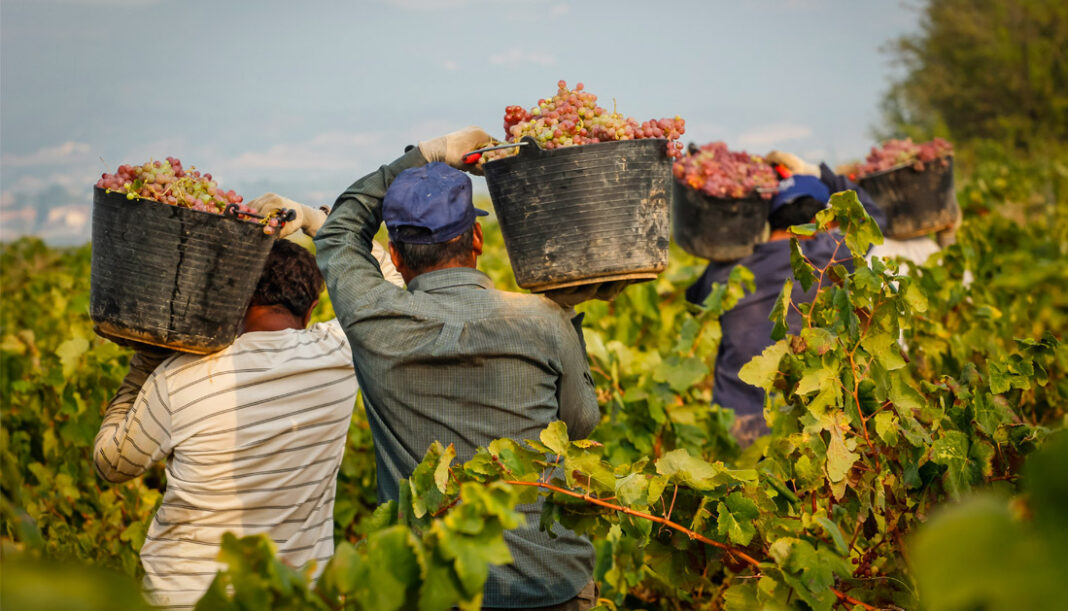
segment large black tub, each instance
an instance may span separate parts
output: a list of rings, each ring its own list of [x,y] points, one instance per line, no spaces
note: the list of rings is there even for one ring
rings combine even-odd
[[[673,232],[676,243],[685,251],[696,256],[714,261],[731,261],[747,256],[753,252],[755,244],[761,243],[768,217],[771,202],[755,192],[750,196],[743,198],[727,198],[715,197],[690,187],[676,180],[673,208]]]
[[[92,218],[92,257],[90,315],[98,335],[123,343],[144,343],[202,355],[227,347],[236,337],[243,317],[276,236],[265,234],[263,225],[227,215],[213,214],[139,198],[127,199],[126,195],[96,187]]]
[[[664,139],[617,141],[541,150],[531,138],[523,138],[529,143],[514,156],[487,162],[483,169],[518,285],[535,292],[614,280],[650,280],[665,269],[668,261],[671,166]]]
[[[857,184],[867,191],[884,212],[887,219],[887,237],[895,239],[907,239],[949,228],[959,221],[961,213],[955,195],[953,172],[953,157],[926,163],[923,170],[916,170],[911,165],[878,172],[860,178]]]

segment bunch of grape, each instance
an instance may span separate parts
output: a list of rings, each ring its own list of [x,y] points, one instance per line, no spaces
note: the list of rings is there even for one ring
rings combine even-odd
[[[221,215],[230,206],[237,217],[243,220],[265,223],[265,232],[272,233],[279,223],[279,219],[275,217],[260,219],[252,209],[242,205],[243,198],[232,190],[221,190],[210,173],[202,173],[194,167],[184,169],[180,160],[173,157],[167,157],[165,161],[150,161],[140,165],[121,164],[114,174],[104,173],[95,185],[100,188],[126,194],[128,199],[143,198],[167,204]]]
[[[778,178],[773,169],[763,158],[750,155],[743,151],[730,151],[724,142],[713,142],[696,149],[691,148],[691,152],[674,163],[673,170],[675,177],[684,184],[713,197],[726,198],[747,198],[757,193],[762,197],[769,200],[777,190]]]
[[[910,165],[917,171],[925,170],[925,164],[938,160],[944,165],[948,164],[947,157],[953,154],[952,144],[940,138],[935,138],[931,141],[919,144],[913,143],[910,137],[902,140],[892,139],[885,141],[881,147],[873,147],[864,163],[857,163],[847,168],[846,173],[852,178],[860,177],[877,172]]]
[[[520,106],[509,106],[505,108],[504,124],[507,142],[517,142],[525,136],[532,136],[541,147],[547,149],[609,141],[651,138],[668,138],[667,155],[676,159],[681,155],[682,145],[678,140],[685,131],[685,121],[681,118],[652,120],[641,122],[614,111],[610,112],[596,104],[597,96],[586,91],[582,83],[577,83],[573,91],[568,89],[565,81],[560,80],[556,95],[551,98],[539,100],[538,105],[528,110]],[[483,162],[515,154],[518,149],[503,149],[488,152],[483,157]]]

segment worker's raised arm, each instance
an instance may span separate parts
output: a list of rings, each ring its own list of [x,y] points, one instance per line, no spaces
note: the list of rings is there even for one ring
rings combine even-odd
[[[469,127],[441,137],[419,143],[418,147],[412,147],[401,157],[358,180],[339,196],[325,223],[315,235],[318,263],[324,277],[339,320],[348,333],[358,321],[377,316],[383,307],[395,306],[394,301],[408,299],[408,294],[385,281],[378,260],[372,251],[373,238],[382,224],[382,201],[394,179],[404,170],[439,161],[459,169],[475,169],[462,162],[462,155],[491,139],[481,128]]]
[[[327,220],[315,235],[316,257],[325,280],[338,319],[345,329],[364,316],[373,313],[369,306],[380,303],[384,296],[407,292],[386,280],[378,258],[373,249],[373,240],[382,222],[382,199],[395,177],[405,169],[422,166],[428,163],[419,150],[414,147],[403,156],[356,181],[339,196]]]
[[[94,444],[93,458],[97,474],[106,481],[120,483],[141,475],[153,464],[165,458],[171,452],[170,431],[170,409],[167,404],[166,377],[154,373],[158,365],[175,353],[167,350],[136,351],[131,359],[129,371],[108,406]]]

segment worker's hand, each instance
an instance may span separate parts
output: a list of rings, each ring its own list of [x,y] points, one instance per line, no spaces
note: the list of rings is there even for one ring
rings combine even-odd
[[[308,236],[314,237],[317,231],[325,222],[327,216],[324,211],[304,205],[292,200],[273,193],[266,193],[246,204],[257,213],[265,216],[272,212],[282,209],[294,210],[296,216],[293,220],[286,223],[282,228],[279,237],[287,237],[301,228]]]
[[[470,126],[465,128],[431,140],[419,142],[418,146],[421,153],[428,162],[443,162],[454,168],[474,173],[481,174],[480,168],[475,164],[464,164],[462,158],[464,154],[481,147],[492,141],[492,137],[478,126]]]
[[[765,155],[765,160],[772,164],[778,164],[786,167],[794,175],[807,175],[819,178],[821,174],[819,166],[806,162],[795,155],[790,153],[774,150]]]
[[[543,294],[547,297],[566,309],[592,299],[598,299],[611,302],[632,281],[622,281],[622,280],[569,287],[547,291]]]

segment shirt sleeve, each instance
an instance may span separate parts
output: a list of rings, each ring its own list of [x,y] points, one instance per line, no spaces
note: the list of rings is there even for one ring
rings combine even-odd
[[[600,421],[600,411],[597,401],[593,379],[589,369],[587,356],[576,333],[581,331],[561,318],[561,324],[555,325],[562,372],[557,387],[557,397],[559,408],[559,417],[567,425],[569,437],[573,439],[585,438],[591,433]]]
[[[128,373],[107,408],[94,444],[94,465],[99,476],[108,482],[119,483],[137,477],[171,453],[170,414],[164,369],[139,353],[135,353]]]
[[[317,261],[325,279],[338,321],[351,339],[359,322],[376,317],[383,310],[412,297],[404,288],[391,282],[384,277],[380,261],[373,251],[374,236],[382,222],[382,199],[393,180],[402,170],[423,165],[427,162],[414,146],[410,151],[393,162],[358,180],[339,196],[326,221],[314,238],[317,254]]]
[[[850,190],[855,191],[860,202],[869,215],[876,223],[885,235],[887,226],[885,214],[865,190],[847,177],[837,174],[824,162],[820,164],[821,175],[820,180],[827,185],[832,193]]]

